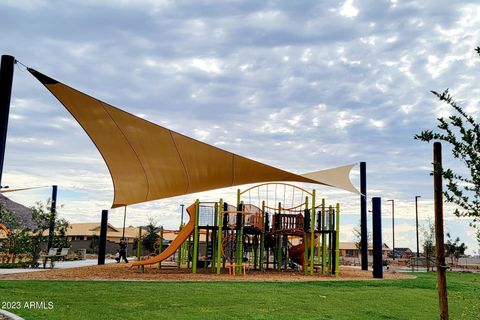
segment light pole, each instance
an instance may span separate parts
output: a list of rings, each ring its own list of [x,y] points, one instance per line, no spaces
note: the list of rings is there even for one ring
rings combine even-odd
[[[395,260],[395,239],[394,222],[394,200],[387,200],[387,202],[392,202],[392,250],[393,260]]]
[[[127,211],[127,207],[125,204],[124,209],[123,224],[122,239],[125,240],[125,229],[126,219]]]
[[[181,223],[180,228],[182,227],[183,223],[184,208],[184,204],[179,205],[181,206]]]
[[[419,241],[418,224],[418,198],[422,197],[420,196],[415,196],[415,201],[416,219],[416,240],[417,254],[417,258],[419,258]]]

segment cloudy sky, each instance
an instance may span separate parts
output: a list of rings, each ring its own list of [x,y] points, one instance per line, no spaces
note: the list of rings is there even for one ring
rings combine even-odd
[[[437,117],[449,115],[450,109],[437,101],[429,91],[450,88],[459,103],[474,116],[478,115],[480,57],[474,52],[480,35],[480,6],[473,1],[402,1],[398,0],[296,1],[158,1],[152,0],[92,1],[3,0],[0,4],[0,53],[13,55],[21,62],[86,93],[168,128],[247,157],[298,173],[366,161],[368,173],[368,195],[395,200],[395,246],[415,248],[415,196],[420,194],[419,209],[421,226],[433,217],[431,176],[432,145],[412,140],[415,133],[435,127]],[[111,206],[113,187],[107,168],[95,147],[76,122],[49,92],[21,66],[16,65],[4,171],[2,184],[14,188],[59,184],[60,215],[73,222],[99,221],[100,211]],[[180,204],[189,204],[197,197],[207,200],[222,198],[233,199],[234,190],[227,189],[157,201],[128,208],[127,225],[145,224],[150,217],[169,228],[177,228],[180,218]],[[352,229],[359,221],[359,197],[342,191],[312,185],[329,202],[342,203],[342,241],[352,240]],[[467,243],[470,253],[479,250],[467,221],[453,217],[446,208],[446,229]],[[12,199],[29,206],[50,196],[50,187],[8,194]],[[391,203],[385,201],[383,205],[384,241],[391,246]],[[110,222],[121,227],[123,209],[117,209],[110,212]],[[446,165],[459,168],[444,145]],[[358,165],[351,174],[352,181],[358,185]]]

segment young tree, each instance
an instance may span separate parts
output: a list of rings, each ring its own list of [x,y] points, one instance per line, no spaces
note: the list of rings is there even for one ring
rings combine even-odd
[[[158,229],[156,225],[156,221],[153,220],[153,218],[149,218],[149,222],[147,226],[146,225],[146,230],[147,234],[143,237],[142,244],[143,248],[151,252],[155,252],[155,245],[158,240],[159,240]]]
[[[450,257],[451,261],[452,264],[454,261],[458,263],[458,260],[460,256],[464,255],[465,251],[468,247],[464,243],[460,243],[460,239],[458,236],[454,241],[449,232],[446,233],[447,240],[445,244],[445,248],[446,254]]]
[[[360,223],[359,221],[359,225],[353,228],[352,233],[353,231],[355,245],[356,247],[359,251],[359,256],[360,254],[362,249],[361,246],[361,228]],[[371,232],[367,232],[367,247],[369,242],[370,244],[372,237]]]
[[[95,234],[93,234],[91,240],[91,241],[89,245],[89,253],[93,253],[94,254],[98,253],[99,241],[99,235]]]
[[[433,259],[435,252],[435,232],[434,225],[431,220],[428,220],[428,221],[426,226],[422,226],[423,236],[424,236],[423,241],[423,247],[424,255],[426,259],[427,273],[430,269],[430,264],[432,259]]]
[[[429,142],[433,140],[439,140],[447,142],[452,148],[452,155],[461,162],[467,170],[467,174],[461,174],[455,170],[442,168],[442,174],[447,183],[444,193],[447,201],[458,205],[453,213],[459,217],[469,217],[473,219],[472,225],[475,229],[480,219],[480,123],[476,121],[474,117],[466,113],[454,100],[447,88],[444,92],[440,93],[433,91],[432,92],[439,100],[450,106],[455,113],[447,118],[438,118],[439,123],[438,126],[439,132],[434,132],[431,130],[425,130],[415,136],[414,138],[421,141]],[[480,56],[480,46],[475,49]]]

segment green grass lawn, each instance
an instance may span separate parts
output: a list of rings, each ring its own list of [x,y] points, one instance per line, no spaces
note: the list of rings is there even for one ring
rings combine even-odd
[[[8,310],[28,319],[241,319],[438,319],[438,298],[436,288],[436,274],[420,273],[417,279],[377,281],[355,281],[291,283],[202,282],[123,282],[65,281],[0,281],[0,303],[15,302],[22,307],[17,310]],[[449,273],[447,278],[449,290],[449,303],[451,319],[480,319],[480,274]],[[28,301],[53,303],[53,309],[26,308],[24,303]]]

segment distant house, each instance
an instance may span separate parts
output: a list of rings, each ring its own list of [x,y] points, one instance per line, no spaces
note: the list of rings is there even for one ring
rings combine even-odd
[[[414,256],[414,254],[412,250],[408,248],[401,248],[395,247],[394,249],[396,258],[409,259]],[[392,251],[391,253],[390,251],[390,257],[394,256],[393,255]]]
[[[98,246],[98,242],[100,234],[100,223],[73,223],[67,230],[67,238],[71,243],[72,250],[86,249],[89,251],[94,251]],[[107,224],[107,246],[106,253],[114,253],[119,248],[119,244],[123,234],[123,228],[117,228],[110,224]],[[130,256],[133,252],[133,244],[138,236],[139,230],[137,227],[130,227],[125,227],[125,232],[124,236],[128,244],[128,253]],[[145,234],[144,230],[141,234]]]
[[[354,258],[360,257],[360,251],[357,247],[357,244],[354,242],[340,242],[340,249],[339,247],[341,257],[356,257]],[[382,250],[384,259],[390,255],[391,249],[390,249],[384,242]],[[369,256],[373,256],[373,244],[369,242],[368,247],[368,254]]]
[[[90,251],[97,246],[98,240],[100,233],[100,223],[73,223],[67,230],[67,239],[70,240],[71,244],[73,250],[86,249]],[[118,228],[108,223],[107,228],[107,246],[106,253],[114,254],[119,247],[120,240],[123,234],[123,228]],[[125,238],[128,244],[128,255],[135,255],[134,249],[135,245],[135,241],[139,235],[139,227],[130,226],[125,228]],[[163,245],[166,246],[177,236],[178,232],[177,230],[164,230],[163,237]],[[145,228],[142,228],[142,236],[146,236],[147,232]],[[200,235],[200,240],[202,239],[202,235]]]

